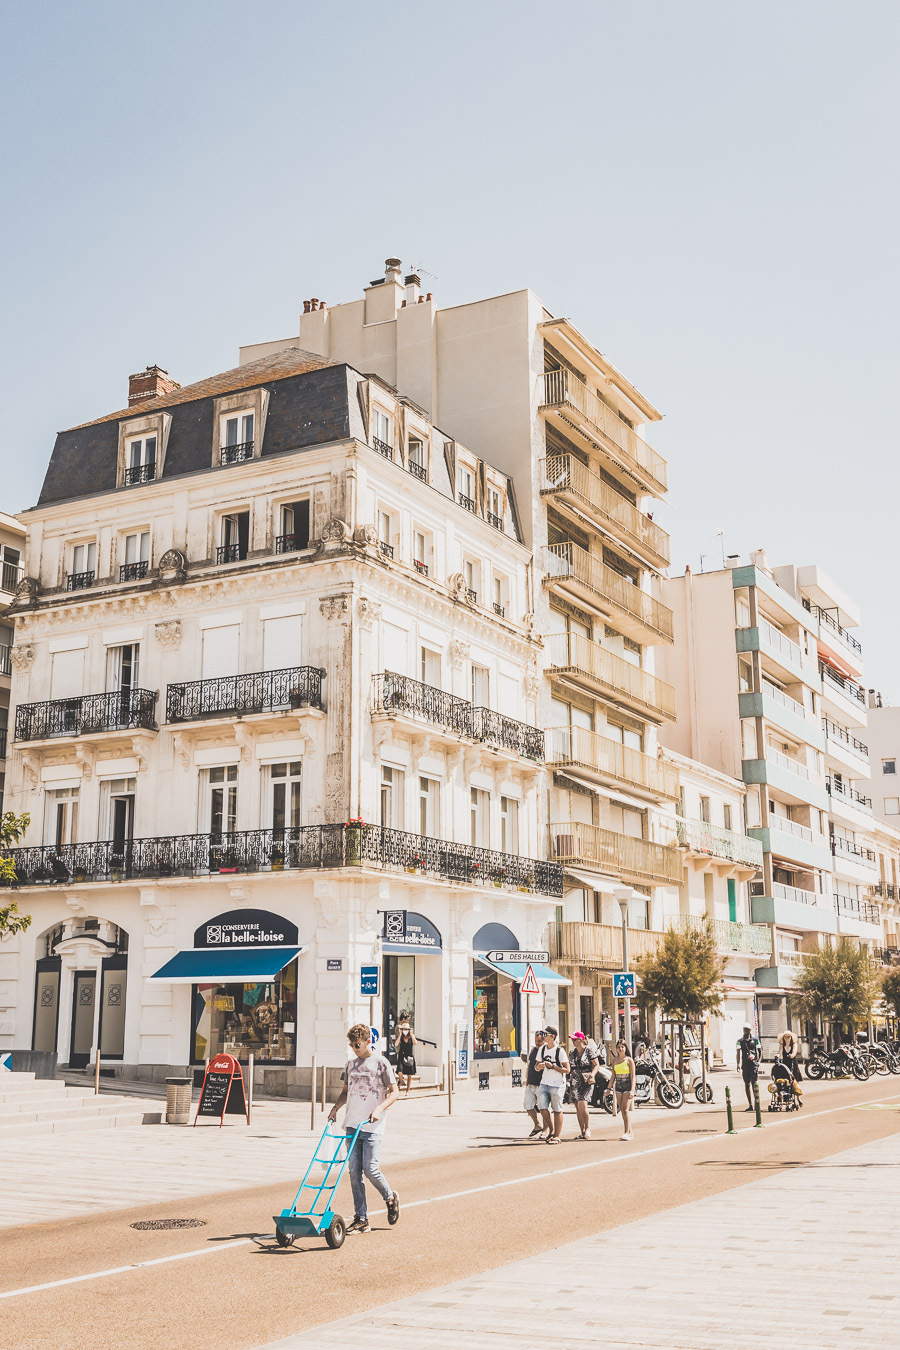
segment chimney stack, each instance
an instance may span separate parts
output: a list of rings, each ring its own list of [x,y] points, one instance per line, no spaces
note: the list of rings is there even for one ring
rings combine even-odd
[[[415,305],[420,297],[420,291],[421,279],[417,274],[411,273],[405,277],[405,287],[406,305]]]
[[[130,407],[143,401],[175,391],[181,388],[180,384],[170,378],[167,371],[154,364],[143,371],[129,376],[128,406]]]

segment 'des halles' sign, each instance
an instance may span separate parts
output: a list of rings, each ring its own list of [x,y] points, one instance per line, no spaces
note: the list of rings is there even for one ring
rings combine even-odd
[[[269,911],[253,909],[242,909],[228,912],[206,921],[194,931],[194,948],[217,948],[229,946],[279,946],[296,945],[298,941],[298,927],[280,916]]]

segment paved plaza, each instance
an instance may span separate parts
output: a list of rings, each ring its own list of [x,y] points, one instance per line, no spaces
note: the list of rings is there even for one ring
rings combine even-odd
[[[338,1350],[357,1343],[371,1350],[506,1350],[514,1344],[551,1345],[557,1350],[582,1350],[585,1345],[603,1345],[609,1350],[820,1350],[869,1350],[900,1345],[900,1296],[896,1284],[900,1239],[895,1217],[900,1206],[900,1138],[896,1135],[807,1164],[765,1175],[747,1185],[554,1249],[530,1258],[270,1344],[269,1350]]]

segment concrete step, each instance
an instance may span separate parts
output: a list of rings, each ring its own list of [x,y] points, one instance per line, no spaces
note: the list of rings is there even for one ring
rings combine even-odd
[[[0,1072],[0,1087],[5,1082],[11,1082],[36,1081],[36,1077],[34,1072],[22,1072],[9,1070]],[[43,1082],[49,1080],[39,1080]]]
[[[82,1113],[71,1119],[36,1121],[15,1125],[0,1123],[0,1138],[21,1138],[39,1135],[72,1133],[140,1125],[161,1123],[162,1115],[157,1106],[156,1110],[145,1111],[132,1110],[104,1115],[90,1115]]]
[[[31,1114],[75,1107],[88,1098],[69,1098],[63,1093],[58,1094],[35,1096],[31,1098],[10,1103],[0,1101],[0,1118],[14,1117],[18,1114]]]
[[[93,1095],[92,1089],[77,1087],[69,1088],[54,1080],[45,1080],[28,1089],[18,1088],[0,1091],[0,1105],[12,1105],[18,1102],[35,1101],[55,1097],[62,1093],[67,1094],[73,1097],[80,1096]]]
[[[64,1097],[52,1103],[38,1102],[22,1104],[15,1109],[0,1108],[0,1123],[14,1124],[24,1120],[49,1120],[82,1117],[88,1115],[107,1115],[140,1109],[159,1112],[164,1108],[157,1100],[148,1102],[132,1098],[127,1099],[92,1096],[84,1098],[68,1099]]]

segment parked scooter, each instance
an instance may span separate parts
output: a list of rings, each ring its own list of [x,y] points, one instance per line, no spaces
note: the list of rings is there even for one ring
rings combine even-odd
[[[699,1103],[709,1103],[713,1101],[713,1091],[708,1074],[704,1085],[702,1069],[702,1057],[699,1049],[693,1049],[687,1059],[687,1065],[690,1087]]]

